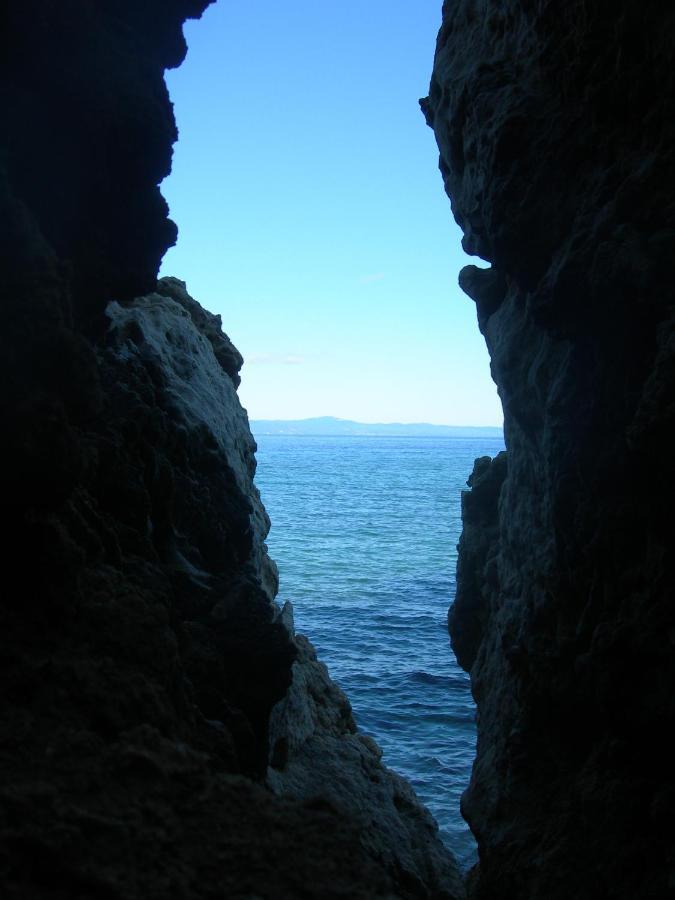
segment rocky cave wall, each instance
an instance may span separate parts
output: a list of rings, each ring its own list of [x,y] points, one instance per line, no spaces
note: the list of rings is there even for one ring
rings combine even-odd
[[[159,261],[177,234],[157,185],[169,171],[176,127],[162,74],[184,58],[183,21],[204,11],[206,0],[9,0],[0,8],[0,251],[2,265],[0,351],[1,480],[5,526],[0,613],[0,879],[4,898],[18,898],[313,897],[461,898],[464,892],[452,857],[440,843],[436,826],[405,783],[383,766],[375,743],[357,733],[347,700],[333,683],[306,640],[293,635],[291,611],[275,607],[276,571],[263,544],[270,524],[253,483],[255,446],[236,393],[242,359],[221,329],[220,319],[201,308],[178,279],[156,280]]]
[[[675,891],[675,850],[672,839],[675,670],[672,527],[674,399],[672,264],[675,259],[674,145],[675,119],[675,8],[668,4],[590,0],[448,0],[444,5],[429,96],[421,104],[440,148],[440,168],[466,250],[491,263],[488,269],[466,266],[459,283],[475,302],[504,409],[507,454],[477,461],[464,502],[456,603],[450,613],[451,636],[458,659],[470,674],[478,711],[478,755],[462,807],[479,842],[480,866],[472,878],[477,898],[663,898]]]

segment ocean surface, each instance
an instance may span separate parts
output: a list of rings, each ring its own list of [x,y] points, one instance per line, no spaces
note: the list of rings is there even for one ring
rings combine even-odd
[[[296,630],[309,636],[330,672],[350,698],[360,730],[373,736],[384,751],[384,763],[406,777],[438,822],[443,839],[465,868],[475,861],[475,843],[459,812],[460,795],[469,782],[475,742],[475,711],[466,674],[458,667],[450,648],[445,617],[455,590],[456,545],[461,532],[460,497],[476,457],[497,454],[504,446],[499,438],[412,437],[256,435],[258,467],[256,482],[273,523],[267,545],[280,570],[280,600],[293,602]]]

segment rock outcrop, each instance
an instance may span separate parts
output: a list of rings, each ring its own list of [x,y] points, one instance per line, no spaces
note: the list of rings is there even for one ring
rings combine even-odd
[[[270,723],[270,765],[267,782],[275,793],[304,800],[319,797],[337,811],[343,819],[362,823],[364,844],[370,856],[388,871],[396,873],[396,880],[415,896],[428,896],[439,899],[463,897],[464,889],[457,866],[441,842],[436,823],[417,798],[408,782],[381,764],[382,752],[373,739],[358,732],[347,697],[331,679],[306,636],[294,635],[291,609],[287,602],[281,613],[297,648],[291,687],[272,712]]]
[[[675,88],[672,49],[675,38],[675,10],[632,1],[620,4],[455,0],[445,3],[429,96],[421,105],[438,141],[443,179],[468,252],[489,261],[490,268],[465,267],[459,281],[475,302],[504,409],[508,461],[478,462],[465,503],[457,601],[450,618],[453,642],[462,665],[470,672],[478,710],[478,756],[462,808],[479,842],[480,864],[474,879],[476,897],[533,900],[666,897],[675,889],[675,851],[669,826],[674,796],[675,677],[672,528],[674,401],[672,262],[675,257]]]
[[[322,683],[324,716],[334,723],[346,715],[346,700],[290,632],[275,603],[277,572],[264,547],[269,522],[253,482],[256,449],[236,393],[242,359],[213,316],[200,307],[176,278],[156,282],[158,263],[177,233],[157,186],[169,170],[175,125],[162,74],[184,57],[183,21],[202,12],[207,0],[118,0],[114,3],[11,1],[0,11],[0,93],[4,118],[0,146],[0,252],[1,256],[0,417],[3,428],[1,479],[5,524],[0,611],[0,880],[3,898],[116,898],[124,900],[176,897],[460,898],[463,892],[452,861],[408,787],[382,768],[374,748],[351,731],[338,746],[363,747],[361,755],[349,751],[325,777],[341,777],[344,791],[363,786],[365,777],[397,787],[333,803],[333,785],[310,783],[308,741],[293,746],[283,770],[279,728],[291,726],[290,705],[312,703],[302,692]],[[270,788],[270,746],[278,782]]]
[[[278,575],[264,544],[270,523],[253,482],[255,445],[236,392],[241,357],[220,328],[220,321],[197,305],[178,279],[162,279],[153,293],[125,303],[112,300],[106,308],[107,330],[93,345],[103,407],[85,436],[93,451],[90,467],[61,508],[50,516],[56,555],[70,553],[69,578],[51,592],[52,608],[39,615],[24,603],[9,603],[3,621],[5,684],[0,760],[3,775],[0,864],[8,897],[93,896],[119,897],[300,896],[463,897],[463,888],[453,860],[439,840],[436,826],[406,783],[383,767],[373,742],[357,734],[348,702],[274,603]]]

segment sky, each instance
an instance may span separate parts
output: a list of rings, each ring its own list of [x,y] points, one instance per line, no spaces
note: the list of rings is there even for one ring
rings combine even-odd
[[[464,254],[439,172],[437,146],[417,103],[427,94],[442,0],[219,0],[200,20],[186,23],[188,55],[181,67],[166,74],[179,128],[172,173],[161,186],[179,230],[178,244],[167,253],[160,273],[184,279],[192,296],[223,319],[223,328],[245,358],[239,395],[251,418],[290,419],[329,415],[367,422],[425,422],[462,425],[502,425],[502,415],[474,305],[456,285],[459,268],[472,261]]]

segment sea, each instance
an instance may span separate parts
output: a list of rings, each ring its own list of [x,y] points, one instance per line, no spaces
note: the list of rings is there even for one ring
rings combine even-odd
[[[384,751],[384,763],[407,778],[438,823],[442,838],[464,869],[476,862],[475,842],[460,814],[460,797],[469,782],[475,745],[475,710],[467,676],[456,663],[447,633],[447,611],[455,592],[456,547],[461,531],[460,498],[476,457],[496,455],[504,447],[501,438],[273,435],[256,434],[258,467],[255,481],[273,523],[267,546],[280,571],[280,602],[293,602],[296,630],[310,638],[333,678],[349,696],[360,731],[371,735]]]

